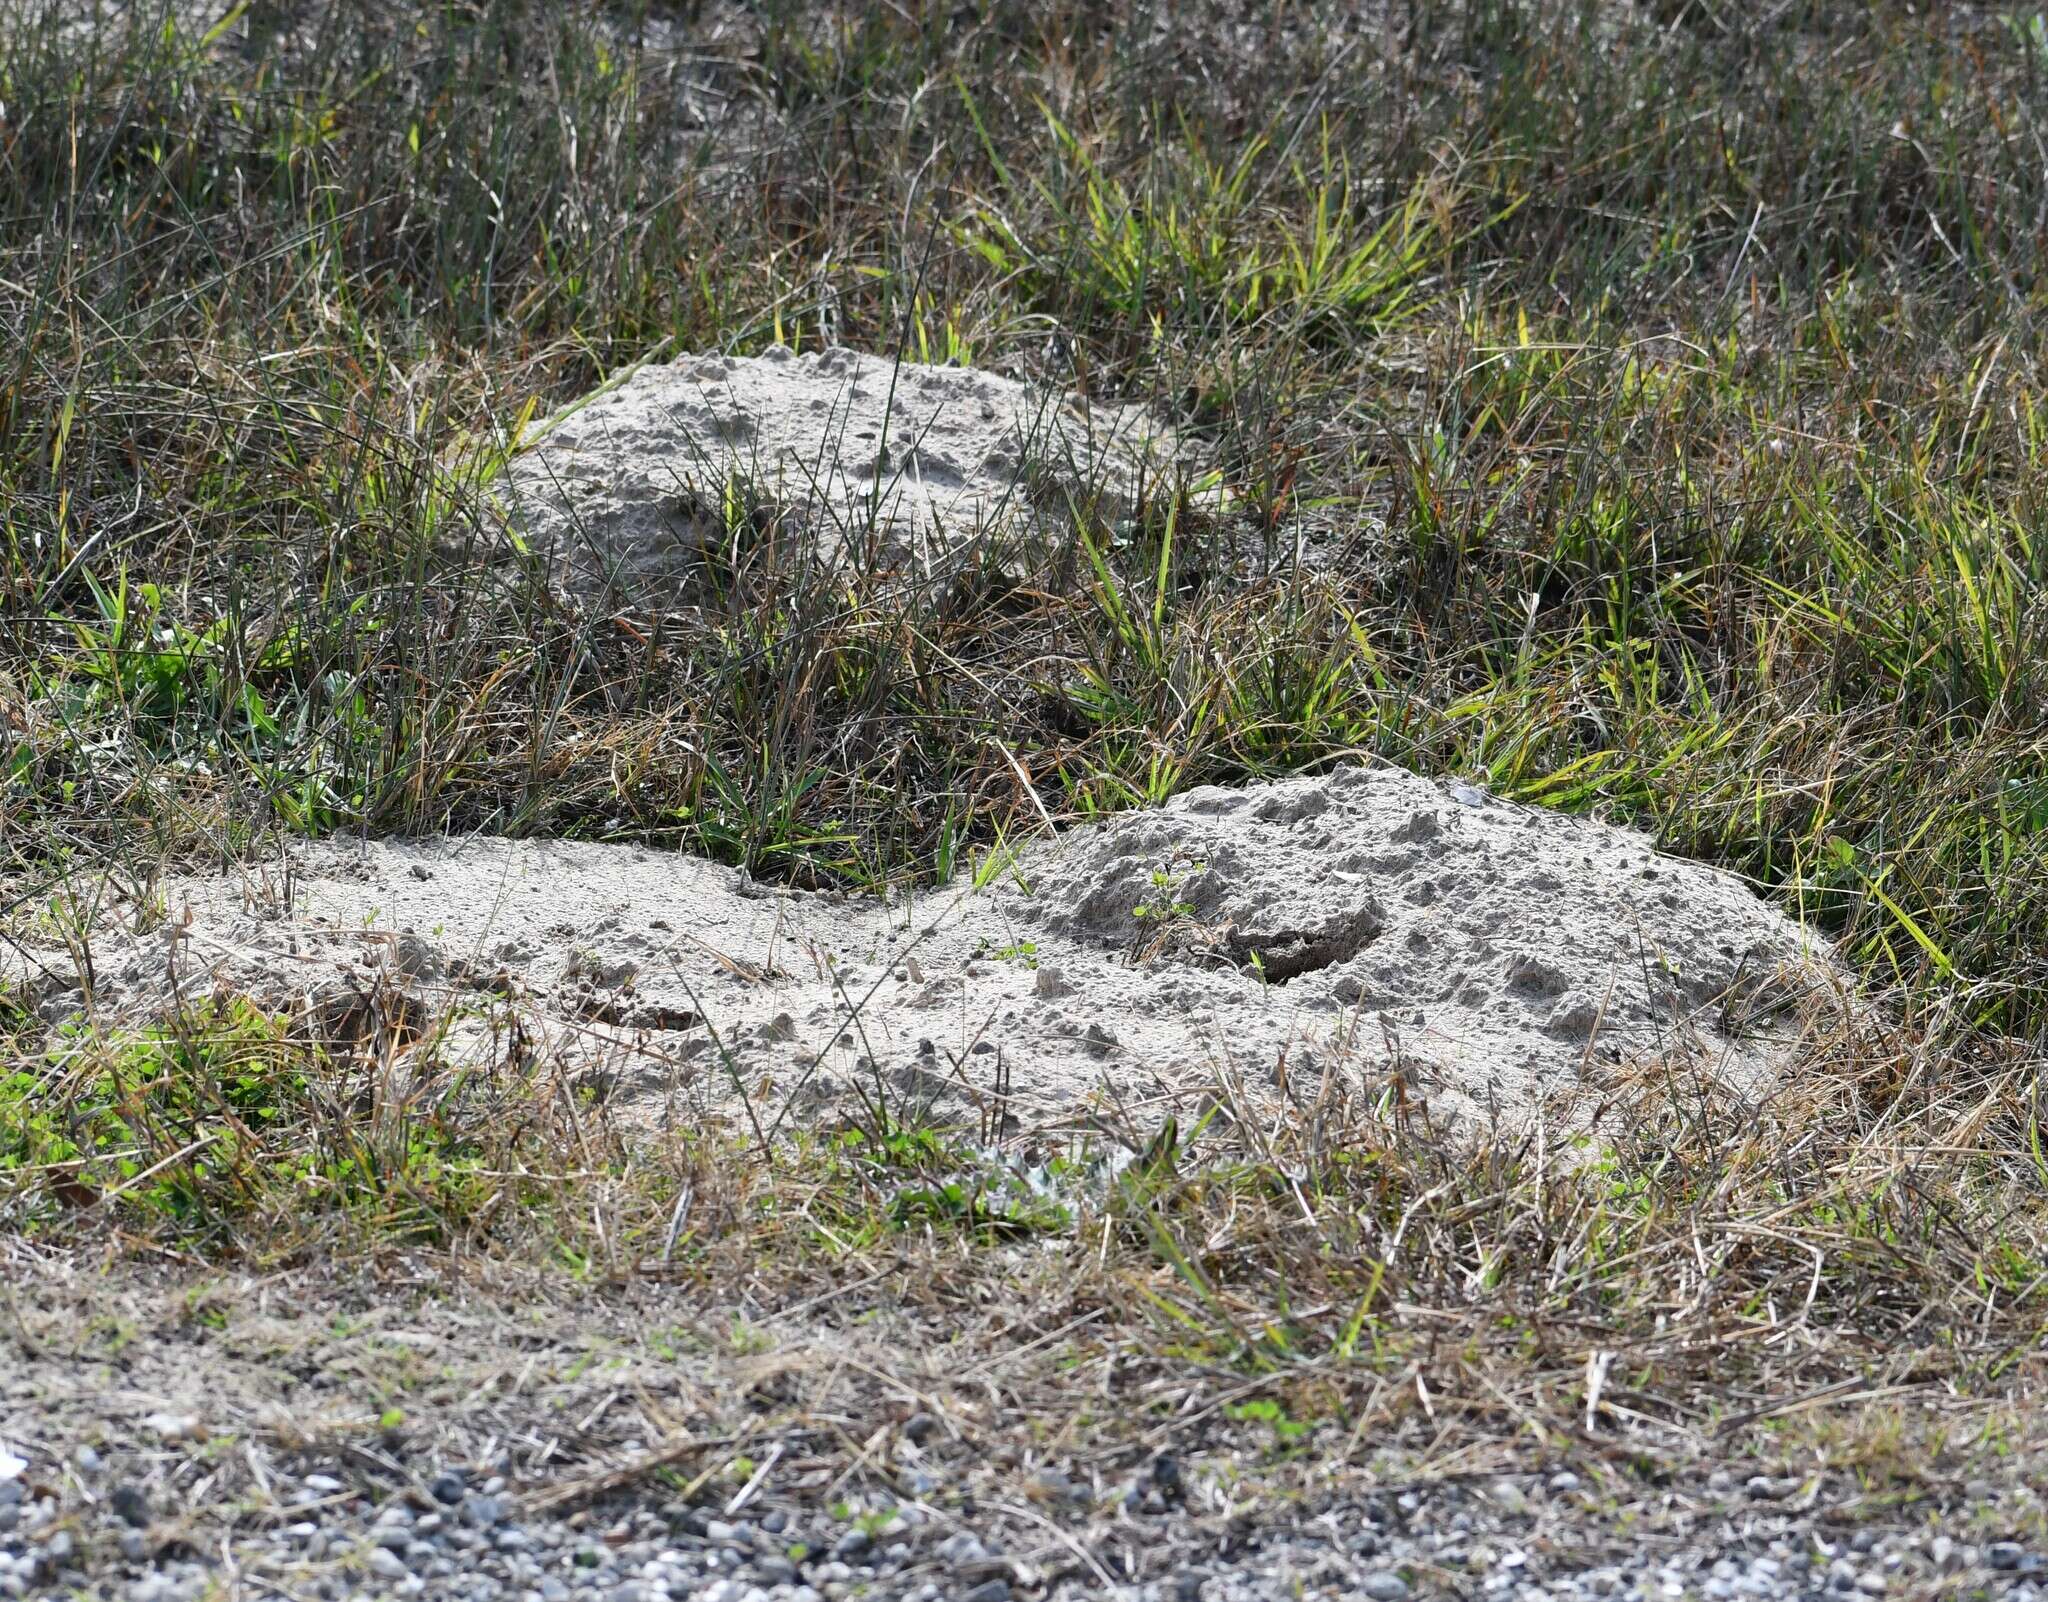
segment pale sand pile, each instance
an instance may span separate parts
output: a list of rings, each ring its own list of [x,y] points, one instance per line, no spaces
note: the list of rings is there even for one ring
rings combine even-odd
[[[1808,1006],[1838,984],[1808,935],[1724,873],[1658,856],[1640,837],[1377,768],[1235,790],[1197,789],[1166,807],[1035,842],[979,890],[955,886],[902,903],[772,890],[704,861],[630,847],[477,839],[300,847],[287,886],[279,874],[174,881],[155,932],[104,931],[95,942],[96,1011],[110,1021],[223,985],[347,1029],[381,982],[411,998],[457,1057],[502,1052],[515,1018],[530,1044],[606,1076],[650,1124],[741,1116],[740,1085],[762,1115],[830,1119],[860,1111],[855,1085],[899,1111],[914,1101],[958,1117],[999,1108],[1026,1126],[1058,1126],[1108,1099],[1197,1105],[1223,1075],[1253,1088],[1336,1073],[1370,1089],[1393,1087],[1449,1117],[1564,1118],[1659,1062],[1767,1095]],[[48,1018],[77,1014],[85,999],[53,942],[11,961]]]
[[[1071,528],[1071,501],[1113,518],[1145,492],[1175,483],[1178,447],[1167,427],[1140,407],[1101,404],[968,368],[902,363],[841,348],[800,356],[778,346],[759,358],[693,357],[641,368],[567,412],[510,464],[500,490],[512,526],[527,544],[549,556],[559,582],[581,593],[614,585],[626,594],[688,586],[712,552],[731,546],[731,488],[746,508],[764,510],[827,560],[919,573],[972,557],[998,534],[1014,540]]]

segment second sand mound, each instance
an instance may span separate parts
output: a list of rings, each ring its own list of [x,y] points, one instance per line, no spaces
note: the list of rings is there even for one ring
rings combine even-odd
[[[959,366],[900,363],[838,347],[801,356],[777,346],[759,358],[695,357],[644,367],[569,411],[510,465],[503,492],[515,530],[550,558],[558,580],[571,589],[661,590],[689,585],[712,552],[731,546],[743,511],[779,518],[804,546],[827,559],[919,571],[973,554],[984,536],[1030,534],[1042,518],[1056,527],[1071,501],[1114,516],[1175,467],[1177,448],[1167,427],[1140,407],[1108,405]]]
[[[150,913],[97,933],[88,984],[60,943],[19,930],[9,982],[52,1023],[90,1011],[108,1026],[224,986],[347,1040],[399,1019],[403,1038],[469,1061],[503,1054],[509,1042],[602,1079],[650,1126],[743,1112],[826,1120],[912,1106],[1024,1127],[1057,1127],[1101,1104],[1196,1105],[1226,1076],[1239,1088],[1329,1073],[1421,1101],[1450,1118],[1579,1119],[1593,1102],[1655,1087],[1666,1069],[1767,1095],[1816,1007],[1842,996],[1841,980],[1807,935],[1730,876],[1658,855],[1641,837],[1389,770],[1357,768],[1239,790],[1196,789],[1162,808],[1073,829],[983,866],[981,889],[932,890],[907,902],[770,890],[723,866],[633,847],[484,839],[303,846],[284,871],[171,881]]]

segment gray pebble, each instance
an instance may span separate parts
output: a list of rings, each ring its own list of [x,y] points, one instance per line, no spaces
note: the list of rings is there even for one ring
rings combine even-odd
[[[842,1534],[832,1548],[834,1556],[842,1560],[853,1559],[865,1554],[872,1546],[872,1537],[864,1528],[855,1527]]]
[[[1995,1571],[2005,1572],[2020,1569],[2026,1553],[2018,1543],[2010,1541],[1999,1541],[1986,1546],[1983,1556],[1985,1565]]]
[[[147,1525],[150,1518],[150,1509],[147,1497],[141,1488],[131,1483],[123,1483],[112,1491],[109,1500],[112,1511],[126,1524],[139,1528]]]
[[[1070,1477],[1056,1469],[1046,1468],[1033,1475],[1033,1483],[1039,1494],[1048,1499],[1061,1500],[1078,1500],[1082,1494]]]
[[[1380,1570],[1367,1575],[1360,1585],[1360,1593],[1371,1602],[1402,1602],[1410,1595],[1410,1586],[1401,1576],[1389,1570]]]

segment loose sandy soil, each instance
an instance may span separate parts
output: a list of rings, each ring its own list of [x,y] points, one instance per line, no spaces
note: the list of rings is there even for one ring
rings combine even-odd
[[[639,368],[549,423],[505,475],[502,498],[524,542],[547,555],[560,582],[576,592],[670,593],[701,575],[710,552],[736,561],[746,540],[775,538],[831,562],[922,573],[976,559],[996,537],[1031,539],[1041,526],[1068,531],[1073,504],[1113,520],[1143,493],[1180,484],[1179,450],[1167,426],[1140,407],[1090,402],[1082,396],[958,366],[901,362],[840,347],[803,356],[778,345],[759,358],[692,356]]]
[[[1834,974],[1804,932],[1726,874],[1658,855],[1641,837],[1386,769],[1355,767],[1242,790],[1196,789],[1161,809],[1069,829],[981,863],[970,881],[897,901],[769,889],[719,865],[635,847],[479,838],[300,845],[271,868],[165,881],[152,905],[125,907],[94,935],[91,991],[62,947],[30,939],[7,959],[49,1020],[91,1012],[107,1025],[225,986],[344,1034],[399,1000],[408,1036],[437,1038],[453,1056],[499,1061],[514,1033],[602,1078],[650,1129],[679,1120],[831,1121],[873,1108],[960,1120],[989,1132],[1066,1128],[1110,1108],[1198,1111],[1225,1085],[1279,1092],[1333,1075],[1454,1119],[1584,1121],[1647,1073],[1666,1094],[1672,1072],[1761,1098],[1814,1009],[1841,1004]]]

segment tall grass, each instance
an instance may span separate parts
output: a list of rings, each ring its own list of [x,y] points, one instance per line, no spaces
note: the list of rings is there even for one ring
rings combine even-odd
[[[2042,429],[2043,73],[2036,33],[1989,14],[1809,2],[1752,22],[1685,5],[1642,17],[1590,2],[1419,4],[1363,44],[1299,23],[1141,6],[864,10],[832,22],[793,6],[719,36],[650,9],[588,14],[514,2],[276,8],[212,31],[139,4],[81,26],[72,7],[12,3],[0,28],[0,511],[6,847],[20,875],[79,859],[237,855],[265,830],[489,828],[661,841],[811,884],[924,876],[1047,805],[1076,816],[1366,751],[1653,828],[1668,846],[1734,867],[1841,934],[1867,974],[2002,1031],[2042,1027],[2048,918]],[[605,617],[566,607],[501,557],[484,483],[511,427],[655,348],[755,351],[779,336],[1036,370],[1156,401],[1213,452],[1235,495],[1227,516],[1160,501],[1128,528],[1078,528],[1074,558],[1035,580],[907,593],[757,562],[714,595]]]
[[[260,5],[216,28],[160,7],[0,3],[0,932],[49,913],[52,882],[246,859],[279,834],[483,830],[658,842],[804,886],[939,879],[1020,830],[1369,754],[1642,827],[1818,921],[1901,1016],[1822,1029],[1761,1106],[1664,1082],[1560,1151],[1544,1131],[1445,1134],[1393,1084],[1220,1085],[1203,1128],[1101,1127],[1141,1159],[1112,1169],[1085,1145],[999,1153],[886,1123],[739,1161],[718,1134],[626,1141],[605,1117],[603,1081],[524,1056],[452,1065],[401,999],[341,1040],[221,995],[146,1030],[51,1026],[32,995],[0,993],[0,1225],[60,1242],[100,1229],[203,1258],[351,1262],[424,1247],[681,1283],[720,1305],[890,1279],[944,1341],[1057,1329],[1062,1386],[1022,1427],[1098,1402],[1065,1371],[1082,1347],[1157,1439],[1255,1391],[1360,1443],[1624,1455],[1770,1450],[1776,1404],[2033,1385],[2048,1251],[2038,1058],[2048,1018],[2048,396],[2043,332],[2048,72],[2038,17],[1828,0],[1760,8],[1557,0],[1401,0],[1383,27],[1338,32],[1300,8],[1096,3],[604,9],[507,0]],[[1165,489],[1121,523],[1078,510],[1065,548],[924,586],[820,570],[776,538],[736,538],[700,588],[600,608],[560,597],[501,541],[490,487],[520,426],[648,354],[832,342],[1046,376],[1156,403],[1221,470],[1227,507]],[[1825,1459],[1881,1479],[1895,1417]],[[735,530],[774,533],[773,510],[734,495]]]

